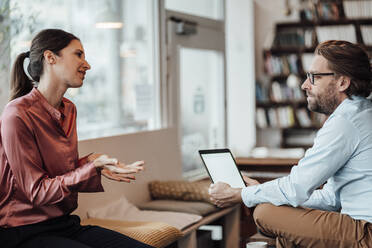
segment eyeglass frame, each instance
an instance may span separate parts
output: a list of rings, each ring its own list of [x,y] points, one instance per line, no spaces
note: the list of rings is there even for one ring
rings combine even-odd
[[[309,80],[312,85],[314,85],[315,81],[314,83],[314,76],[329,76],[334,75],[336,74],[332,72],[324,73],[316,73],[308,72],[307,71],[306,76]]]

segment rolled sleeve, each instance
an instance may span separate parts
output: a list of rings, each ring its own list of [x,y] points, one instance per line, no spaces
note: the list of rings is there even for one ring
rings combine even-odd
[[[258,204],[260,203],[257,198],[256,194],[258,190],[258,185],[253,185],[255,186],[251,186],[243,188],[241,192],[241,196],[244,204],[248,207],[253,207]]]
[[[350,158],[358,145],[360,141],[359,134],[355,127],[348,121],[339,116],[334,116],[329,118],[324,126],[318,133],[312,148],[307,151],[304,158],[300,160],[298,166],[294,166],[289,175],[260,185],[247,187],[243,189],[241,194],[244,204],[250,208],[258,204],[266,202],[276,205],[290,205],[296,207],[303,204],[310,199],[314,191],[336,173]],[[335,209],[339,207],[336,197],[325,191],[316,191],[310,203],[312,207],[317,207],[329,209]],[[322,202],[326,199],[326,203]]]

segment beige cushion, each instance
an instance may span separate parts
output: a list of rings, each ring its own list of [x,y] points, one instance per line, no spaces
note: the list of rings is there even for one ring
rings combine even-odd
[[[162,200],[166,199],[188,201],[199,201],[210,202],[210,198],[208,192],[208,188],[211,182],[207,181],[194,182],[182,181],[154,181],[149,183],[149,190],[153,200],[157,200],[162,199]]]
[[[171,200],[154,200],[149,202],[148,202],[137,205],[140,209],[145,210],[168,211],[180,212],[194,214],[204,216],[205,216],[220,209],[209,203],[203,202],[194,202]]]
[[[115,220],[139,222],[162,222],[181,230],[199,221],[202,217],[198,215],[193,214],[176,212],[164,211],[145,211],[140,210],[126,199],[125,197],[121,197],[121,198],[109,204],[102,207],[94,208],[88,210],[87,214],[88,218]]]
[[[176,240],[182,236],[182,233],[176,228],[167,224],[158,222],[137,222],[117,221],[113,220],[93,219],[86,219],[82,221],[82,225],[95,225],[103,227],[123,234],[134,239],[155,247],[159,248],[164,247],[168,245]]]

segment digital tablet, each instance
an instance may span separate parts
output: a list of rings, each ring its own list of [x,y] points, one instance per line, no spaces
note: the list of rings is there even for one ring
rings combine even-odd
[[[204,164],[213,183],[222,182],[229,184],[232,188],[241,188],[246,187],[246,185],[241,174],[236,165],[236,163],[229,149],[214,149],[212,150],[199,150],[199,153]]]

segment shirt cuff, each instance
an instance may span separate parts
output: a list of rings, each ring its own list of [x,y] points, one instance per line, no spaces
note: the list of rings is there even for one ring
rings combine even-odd
[[[94,165],[92,161],[79,167],[65,176],[65,182],[68,188],[69,187],[72,191],[85,192],[102,192],[104,191],[101,183],[101,174]]]
[[[260,203],[258,201],[257,203],[256,195],[255,195],[258,190],[258,189],[260,185],[252,185],[254,186],[249,186],[242,189],[241,194],[242,199],[244,203],[247,207],[253,207]]]

